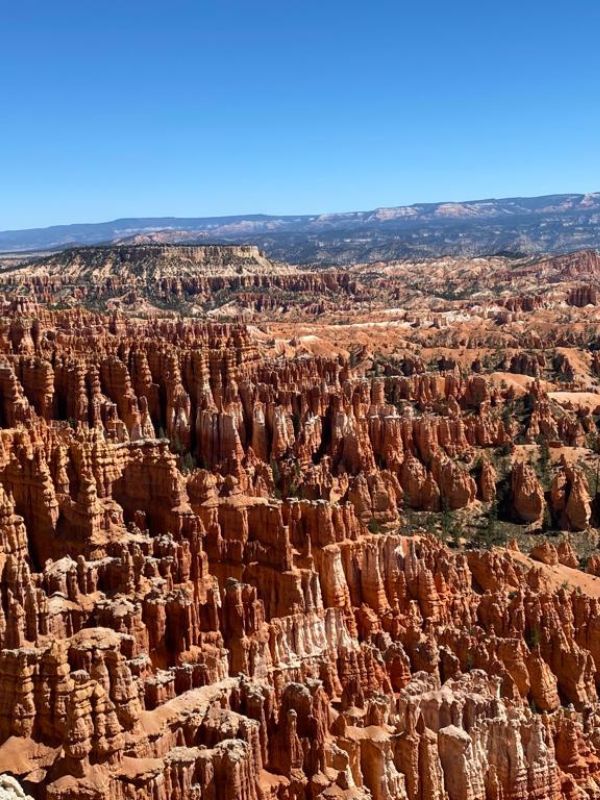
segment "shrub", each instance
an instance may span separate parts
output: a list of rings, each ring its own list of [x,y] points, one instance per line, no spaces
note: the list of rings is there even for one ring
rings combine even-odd
[[[369,521],[367,526],[369,531],[374,534],[377,534],[381,532],[381,524],[373,516]]]

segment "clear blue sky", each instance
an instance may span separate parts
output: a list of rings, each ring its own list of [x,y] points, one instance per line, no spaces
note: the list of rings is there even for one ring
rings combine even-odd
[[[113,219],[122,216],[163,215],[197,216],[257,212],[286,213],[353,210],[415,202],[600,190],[600,71],[598,54],[599,0],[560,2],[529,0],[468,1],[346,0],[162,0],[5,0],[0,17],[0,229]]]

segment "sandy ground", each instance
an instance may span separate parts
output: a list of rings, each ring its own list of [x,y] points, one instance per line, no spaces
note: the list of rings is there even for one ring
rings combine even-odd
[[[560,564],[556,566],[550,566],[534,560],[525,554],[518,551],[510,551],[512,556],[520,563],[529,568],[535,567],[541,569],[551,587],[557,589],[565,584],[571,589],[575,589],[579,588],[583,593],[591,597],[600,598],[600,578]]]
[[[594,412],[600,407],[600,395],[592,392],[578,392],[554,391],[549,393],[550,398],[565,407],[588,410]]]
[[[527,375],[504,372],[494,372],[489,375],[489,379],[491,383],[500,387],[503,383],[514,389],[517,395],[522,395],[526,394],[531,384],[535,382],[535,378]],[[554,384],[540,379],[540,384],[543,389],[547,391],[554,388]]]

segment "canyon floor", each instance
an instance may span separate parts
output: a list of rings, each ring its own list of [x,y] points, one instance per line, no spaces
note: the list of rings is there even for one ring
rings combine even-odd
[[[379,800],[599,800],[600,788],[600,254],[590,250],[555,256],[453,258],[356,264],[347,268],[300,267],[271,261],[254,247],[142,244],[78,249],[0,263],[0,796],[56,800]]]

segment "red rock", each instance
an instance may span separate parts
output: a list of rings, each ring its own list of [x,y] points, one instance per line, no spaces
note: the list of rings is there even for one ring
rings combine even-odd
[[[521,521],[529,523],[539,523],[543,518],[545,503],[542,489],[533,469],[524,460],[514,464],[511,481],[512,502],[517,516]]]
[[[450,331],[420,326],[420,355],[408,352],[397,375],[363,379],[343,357],[274,358],[241,326],[159,319],[135,321],[118,312],[107,318],[77,309],[53,312],[40,308],[37,324],[21,319],[0,326],[0,344],[5,360],[0,443],[0,772],[11,772],[33,795],[48,800],[112,797],[164,800],[214,796],[217,800],[312,800],[339,796],[347,800],[396,797],[417,800],[594,797],[600,784],[598,697],[600,591],[579,570],[573,540],[539,543],[529,557],[516,548],[452,549],[419,531],[438,510],[484,513],[503,486],[510,439],[547,432],[566,445],[593,433],[593,416],[557,409],[542,385],[503,387],[482,372],[465,377],[459,350],[443,355],[444,374],[432,372],[426,339]],[[592,505],[581,473],[564,462],[550,492],[551,512],[573,530],[588,526]],[[539,525],[546,500],[539,479],[518,454],[499,512]],[[158,286],[166,294],[214,288],[187,277],[162,276]],[[524,350],[505,355],[507,368],[539,371],[544,364]],[[540,308],[536,298],[502,307],[513,315]],[[471,331],[480,369],[492,349]],[[525,396],[532,415],[504,413]],[[54,289],[40,278],[34,291],[51,295]],[[323,273],[314,286],[342,280]]]

